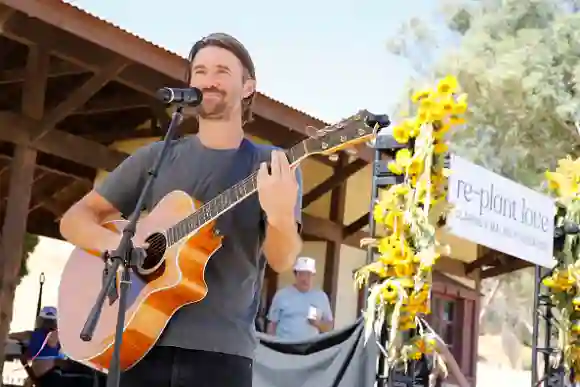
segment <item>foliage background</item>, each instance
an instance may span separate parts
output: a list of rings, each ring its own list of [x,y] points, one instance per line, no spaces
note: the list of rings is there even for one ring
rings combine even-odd
[[[413,18],[400,27],[399,34],[388,42],[388,49],[394,54],[407,60],[415,73],[397,111],[405,111],[411,88],[430,84],[448,74],[456,75],[463,89],[469,96],[470,113],[466,116],[468,125],[452,133],[452,150],[488,169],[535,189],[542,189],[543,172],[554,167],[557,160],[568,155],[580,157],[580,0],[484,0],[474,1],[461,0],[452,2],[441,2],[440,11],[430,19]],[[484,296],[483,307],[480,319],[481,334],[501,335],[504,350],[512,364],[527,368],[525,350],[531,341],[534,283],[533,269],[528,269],[484,281],[483,288]]]

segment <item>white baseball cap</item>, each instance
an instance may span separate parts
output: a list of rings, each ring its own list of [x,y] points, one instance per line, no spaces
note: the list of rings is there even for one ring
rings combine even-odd
[[[41,310],[39,314],[39,317],[44,319],[55,320],[57,319],[57,309],[54,307],[50,306],[46,306],[41,309]]]
[[[294,271],[300,271],[309,272],[313,274],[317,273],[316,272],[316,263],[314,259],[313,258],[305,257],[299,257],[296,261],[294,267]]]

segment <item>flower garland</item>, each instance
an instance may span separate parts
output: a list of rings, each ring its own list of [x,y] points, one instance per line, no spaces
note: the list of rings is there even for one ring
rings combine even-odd
[[[358,270],[355,276],[355,283],[360,288],[368,284],[369,290],[365,313],[365,333],[367,341],[374,330],[378,338],[384,325],[389,329],[383,343],[378,343],[388,362],[388,369],[430,353],[436,355],[436,335],[420,316],[430,313],[430,304],[433,267],[443,250],[435,238],[436,223],[449,209],[446,199],[448,170],[444,167],[448,148],[445,137],[451,127],[464,123],[463,116],[467,109],[467,98],[465,94],[458,95],[458,84],[454,77],[449,76],[439,81],[435,89],[427,89],[414,93],[411,100],[416,114],[393,128],[393,137],[399,143],[408,146],[397,151],[394,160],[388,164],[389,170],[403,181],[381,192],[380,198],[374,207],[373,217],[385,236],[379,239],[362,240],[360,244],[372,244],[378,249],[378,258],[372,263]],[[379,281],[368,281],[372,274]],[[440,360],[436,359],[446,373],[445,367]]]
[[[557,311],[557,323],[559,334],[559,346],[561,351],[555,360],[556,365],[562,360],[567,372],[573,371],[575,381],[580,381],[580,235],[566,235],[554,249],[555,265],[551,273],[542,280],[543,284],[550,289],[552,303]],[[556,227],[562,226],[566,222],[580,224],[580,159],[572,160],[570,156],[558,162],[558,166],[555,172],[546,172],[549,192],[555,196],[558,210],[556,216]]]

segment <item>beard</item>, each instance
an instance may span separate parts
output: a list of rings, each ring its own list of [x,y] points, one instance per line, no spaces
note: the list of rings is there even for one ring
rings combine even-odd
[[[207,89],[203,91],[204,97],[207,96],[207,98],[204,98],[201,104],[197,109],[198,116],[202,119],[210,120],[214,120],[223,119],[227,117],[228,111],[228,106],[225,92],[215,89]]]

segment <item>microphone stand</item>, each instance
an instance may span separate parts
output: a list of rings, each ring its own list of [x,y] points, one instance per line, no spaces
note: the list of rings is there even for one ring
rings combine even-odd
[[[109,252],[105,252],[106,263],[103,273],[104,278],[103,285],[98,295],[95,303],[80,334],[81,341],[91,341],[100,316],[105,299],[108,297],[111,304],[118,299],[119,304],[113,354],[110,362],[107,380],[107,387],[118,387],[120,380],[120,350],[123,338],[127,298],[127,294],[131,284],[130,269],[140,269],[146,256],[146,251],[142,248],[133,246],[132,239],[135,235],[138,221],[146,200],[151,190],[153,183],[166,156],[177,127],[181,122],[183,117],[182,112],[184,105],[179,105],[172,115],[171,121],[163,141],[163,146],[153,166],[149,171],[147,180],[142,190],[134,210],[128,220],[127,224],[123,230],[121,239],[116,250]],[[119,267],[121,271],[120,294],[118,298],[116,292],[116,280]]]

